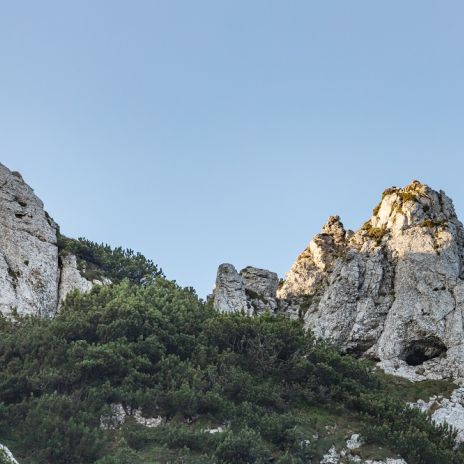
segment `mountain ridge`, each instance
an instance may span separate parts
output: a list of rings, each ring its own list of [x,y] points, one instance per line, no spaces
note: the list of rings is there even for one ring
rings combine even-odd
[[[403,188],[395,187],[385,190],[370,219],[356,232],[345,230],[339,216],[330,216],[322,231],[313,238],[306,249],[300,253],[285,278],[272,295],[255,293],[252,299],[249,295],[253,283],[239,287],[240,276],[231,265],[221,265],[212,299],[215,309],[226,312],[230,306],[251,313],[261,312],[266,304],[270,312],[282,312],[292,318],[300,318],[315,335],[329,340],[347,352],[365,356],[377,360],[386,371],[417,380],[451,377],[461,379],[464,374],[464,334],[463,323],[464,301],[464,229],[455,212],[452,202],[442,190],[438,192],[416,180]],[[226,269],[228,273],[228,280],[223,276]]]
[[[178,462],[228,464],[269,462],[303,464],[308,462],[382,464],[415,464],[459,464],[463,463],[464,391],[449,380],[429,380],[452,377],[459,382],[457,357],[461,341],[459,326],[463,231],[447,196],[415,181],[404,189],[388,189],[369,221],[358,232],[346,231],[338,216],[333,216],[299,256],[284,282],[273,272],[248,266],[239,272],[230,264],[220,265],[215,292],[206,304],[193,291],[168,280],[154,263],[136,252],[64,237],[20,175],[0,165],[0,208],[1,212],[0,275],[0,336],[0,411],[1,459],[14,462],[7,445],[24,464],[50,464]],[[417,381],[417,385],[383,374],[360,356],[375,359],[383,369]],[[390,346],[380,343],[388,329]]]

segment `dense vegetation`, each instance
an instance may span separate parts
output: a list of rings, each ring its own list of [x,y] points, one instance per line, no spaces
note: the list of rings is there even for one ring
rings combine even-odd
[[[108,278],[113,282],[118,283],[125,279],[138,284],[145,283],[156,277],[163,275],[161,270],[150,260],[144,257],[141,253],[137,253],[130,249],[123,249],[122,247],[112,248],[108,245],[95,243],[84,238],[72,239],[60,234],[58,236],[58,247],[62,256],[68,253],[74,254],[77,258],[78,266],[84,276],[90,280],[97,279]]]
[[[95,287],[88,295],[70,294],[63,310],[52,320],[24,318],[13,321],[0,320],[0,441],[8,445],[22,464],[68,463],[128,464],[141,463],[304,463],[317,462],[337,438],[337,430],[345,430],[361,432],[370,446],[401,454],[411,464],[456,464],[464,462],[464,449],[453,450],[454,434],[446,427],[434,427],[425,414],[411,409],[392,395],[382,378],[373,373],[369,364],[338,353],[335,349],[304,332],[299,322],[280,317],[265,316],[253,318],[238,314],[226,315],[215,313],[210,306],[199,300],[192,289],[183,289],[162,277],[156,267],[142,260],[142,269],[133,271],[117,284]],[[141,408],[145,417],[166,417],[166,425],[152,429],[138,425],[132,417],[115,429],[101,428],[101,418],[111,419],[111,405],[119,403],[126,408]],[[74,243],[72,251],[81,246],[86,260],[105,268],[113,258],[117,262],[139,258],[118,253],[99,252],[99,247],[85,242]],[[225,431],[213,434],[205,432],[204,428],[222,426]],[[118,264],[111,275],[114,282],[123,274]],[[136,284],[149,270],[152,279],[143,285]],[[327,427],[332,419],[339,429]]]

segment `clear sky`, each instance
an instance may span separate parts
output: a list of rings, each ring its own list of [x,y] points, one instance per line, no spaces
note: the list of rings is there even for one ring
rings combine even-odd
[[[0,161],[25,176],[66,235],[133,248],[160,264],[168,277],[195,288],[202,297],[212,288],[218,263],[231,262],[240,268],[249,264],[274,270],[282,276],[330,214],[339,214],[347,227],[358,228],[369,216],[384,188],[418,179],[447,192],[454,200],[458,213],[464,219],[464,3],[460,1],[383,1],[159,0],[0,1]]]

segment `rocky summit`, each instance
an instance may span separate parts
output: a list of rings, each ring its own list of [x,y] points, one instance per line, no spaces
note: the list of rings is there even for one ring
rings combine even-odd
[[[306,328],[312,330],[316,336],[330,340],[344,351],[374,359],[385,371],[415,380],[464,377],[464,229],[457,217],[451,199],[442,191],[438,192],[416,180],[403,188],[390,188],[384,192],[370,219],[356,233],[345,229],[338,216],[331,216],[321,232],[312,239],[307,247],[298,257],[283,281],[279,283],[274,273],[249,267],[238,273],[232,265],[220,265],[213,297],[213,305],[218,311],[279,312],[303,319]]]
[[[15,311],[20,315],[36,315],[44,317],[52,317],[69,291],[76,288],[82,291],[88,291],[93,284],[82,277],[78,271],[75,257],[69,255],[65,257],[59,256],[58,242],[58,227],[44,209],[43,203],[34,193],[31,187],[25,183],[19,172],[11,171],[0,163],[0,312],[7,316]]]

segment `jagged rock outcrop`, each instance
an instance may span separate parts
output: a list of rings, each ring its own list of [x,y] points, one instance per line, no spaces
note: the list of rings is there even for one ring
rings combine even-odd
[[[307,248],[299,255],[288,274],[284,284],[279,291],[279,298],[284,299],[289,299],[303,295],[314,294],[318,288],[324,281],[325,276],[332,271],[338,257],[345,251],[347,237],[351,234],[346,232],[338,216],[331,216],[320,234],[316,235],[311,241]]]
[[[268,310],[275,311],[277,307],[276,293],[279,282],[277,274],[269,271],[248,266],[238,273],[233,265],[225,263],[220,265],[218,270],[215,288],[212,295],[214,308],[221,312],[244,312],[251,315]]]
[[[279,279],[277,274],[266,270],[248,266],[240,271],[239,275],[243,283],[248,304],[254,313],[260,313],[264,311],[276,311],[278,308],[276,297],[276,293],[279,283]]]
[[[213,291],[213,307],[220,312],[228,313],[229,312],[238,312],[243,311],[248,312],[249,308],[245,292],[245,288],[243,282],[234,266],[227,263],[225,263],[220,265],[218,270],[215,287]]]
[[[385,191],[371,218],[355,233],[345,230],[338,216],[331,216],[320,234],[316,235],[307,248],[300,254],[275,295],[269,293],[265,296],[273,305],[270,310],[281,310],[294,317],[298,314],[316,335],[331,340],[345,351],[370,357],[379,361],[386,370],[418,380],[426,378],[464,377],[464,228],[456,216],[452,202],[442,191],[438,192],[419,182],[415,181],[404,188],[392,188]],[[223,301],[217,307],[220,311],[228,305]],[[216,288],[216,294],[221,295],[220,280]]]
[[[379,360],[404,362],[414,371],[421,365],[420,373],[442,376],[454,375],[460,377],[464,374],[463,351],[464,336],[463,321],[463,280],[464,230],[455,213],[451,200],[442,192],[437,192],[417,181],[402,189],[391,188],[385,192],[371,219],[357,232],[349,238],[342,250],[335,253],[333,267],[324,273],[321,286],[307,293],[307,288],[301,288],[301,293],[313,297],[304,317],[306,326],[320,336],[331,340],[347,351],[365,354]],[[285,283],[281,292],[286,291]]]
[[[0,164],[0,312],[7,317],[15,310],[21,315],[33,314],[43,317],[53,317],[67,293],[72,289],[77,288],[82,291],[87,291],[92,284],[78,274],[76,259],[71,255],[62,258],[61,266],[57,241],[58,226],[45,211],[43,203],[34,193],[31,187],[25,183],[21,175]]]

